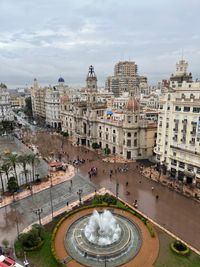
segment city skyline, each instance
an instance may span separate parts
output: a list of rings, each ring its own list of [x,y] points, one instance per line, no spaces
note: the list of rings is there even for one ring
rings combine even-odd
[[[162,2],[157,0],[135,2],[126,0],[121,3],[117,1],[100,1],[88,0],[83,2],[79,1],[74,2],[61,0],[57,1],[39,1],[29,2],[22,0],[17,1],[9,0],[2,0],[0,4],[1,11],[0,26],[0,58],[2,67],[0,71],[0,81],[5,83],[9,86],[30,85],[35,77],[43,84],[55,84],[59,76],[63,77],[68,85],[84,86],[87,72],[89,65],[94,65],[98,80],[98,86],[104,85],[107,76],[113,75],[114,65],[121,60],[134,60],[138,66],[138,74],[147,76],[151,85],[162,79],[167,79],[175,69],[175,64],[183,56],[189,63],[189,69],[193,74],[194,78],[199,78],[198,64],[200,57],[200,36],[197,32],[197,26],[199,22],[198,12],[200,5],[199,1],[193,0],[189,3],[185,0],[167,1]]]

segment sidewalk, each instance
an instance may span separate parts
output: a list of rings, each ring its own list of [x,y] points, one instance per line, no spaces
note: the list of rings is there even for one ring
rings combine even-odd
[[[168,176],[164,175],[160,175],[160,173],[152,168],[153,167],[147,167],[142,170],[142,175],[156,182],[158,182],[171,189],[176,191],[176,192],[180,193],[185,196],[190,197],[199,202],[200,200],[200,190],[197,188],[193,188],[178,182],[179,181],[171,180],[170,180]],[[194,196],[196,195],[197,197]]]
[[[68,168],[64,171],[51,172],[49,173],[50,177],[47,181],[44,181],[39,184],[36,184],[32,186],[32,190],[26,189],[25,189],[21,192],[17,193],[13,200],[13,196],[5,196],[2,198],[2,202],[0,204],[0,208],[10,204],[15,201],[18,201],[27,197],[31,195],[42,191],[51,187],[51,185],[54,186],[58,184],[62,183],[68,180],[72,179],[75,174],[75,169],[72,165],[68,165]]]

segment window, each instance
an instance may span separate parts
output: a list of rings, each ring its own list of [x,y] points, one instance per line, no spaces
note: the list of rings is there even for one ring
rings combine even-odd
[[[128,116],[127,121],[128,119],[128,123],[131,123],[131,116]]]
[[[131,133],[129,131],[127,134],[127,137],[131,137]]]
[[[101,126],[99,126],[99,130],[101,130]]]
[[[186,112],[190,112],[190,107],[184,107],[184,110],[182,111]]]
[[[113,134],[117,133],[115,132],[117,131],[113,130]]]
[[[193,107],[193,113],[200,113],[200,107]]]
[[[117,142],[116,141],[116,137],[114,135],[113,137],[113,143]]]
[[[134,141],[134,145],[136,148],[137,144],[137,139],[135,139]]]
[[[171,165],[176,166],[177,165],[177,161],[175,160],[171,160]]]
[[[187,171],[193,171],[194,169],[192,165],[188,165],[187,169],[189,170]]]
[[[99,135],[100,139],[102,135],[100,132]]]
[[[163,109],[163,105],[160,105],[159,109]]]
[[[135,132],[134,135],[134,137],[137,137],[137,132]]]
[[[181,162],[179,162],[179,167],[181,168],[185,168],[185,163]]]
[[[108,128],[106,128],[106,131],[108,131]]]
[[[175,111],[181,111],[181,107],[177,106],[175,106]]]
[[[131,145],[131,140],[127,140],[127,146],[130,147]]]
[[[135,116],[135,123],[137,123],[137,116]]]

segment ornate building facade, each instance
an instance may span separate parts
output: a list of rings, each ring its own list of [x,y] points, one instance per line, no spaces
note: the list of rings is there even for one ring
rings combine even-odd
[[[160,97],[160,102],[158,122],[157,143],[155,150],[157,161],[165,172],[175,180],[184,182],[188,184],[195,185],[200,189],[200,82],[192,82],[191,77],[191,73],[187,74],[187,63],[183,60],[176,64],[176,72],[171,81],[170,80],[171,88],[167,93]]]
[[[141,159],[150,157],[153,153],[153,148],[155,144],[156,130],[156,124],[142,119],[140,115],[140,106],[134,95],[133,90],[130,94],[125,109],[122,111],[116,111],[108,108],[107,103],[97,101],[97,78],[93,66],[90,66],[86,80],[87,92],[87,101],[82,101],[78,100],[72,102],[69,97],[64,96],[61,100],[62,131],[68,132],[69,134],[77,144],[84,145],[91,147],[93,143],[97,143],[101,149],[109,149],[112,154],[119,155],[126,159]]]

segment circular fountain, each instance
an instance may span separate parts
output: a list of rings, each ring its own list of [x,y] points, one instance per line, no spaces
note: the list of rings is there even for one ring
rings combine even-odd
[[[108,210],[98,213],[95,209],[92,215],[90,214],[79,219],[72,223],[65,235],[65,247],[70,256],[86,266],[94,266],[98,267],[105,266],[105,261],[107,266],[119,266],[129,261],[136,256],[141,246],[141,236],[140,231],[136,224],[119,214],[114,214]]]

